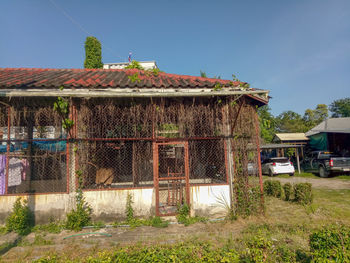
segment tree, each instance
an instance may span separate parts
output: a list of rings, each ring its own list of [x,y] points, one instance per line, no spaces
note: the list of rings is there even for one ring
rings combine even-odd
[[[271,142],[276,132],[276,128],[275,127],[276,125],[274,116],[271,114],[270,109],[271,111],[270,106],[266,105],[259,108],[257,109],[258,113],[260,125],[260,135],[264,142],[267,143]]]
[[[341,99],[333,101],[330,105],[329,110],[333,113],[332,116],[333,117],[337,118],[340,117],[350,117],[350,98],[343,98],[345,99]]]
[[[279,132],[293,133],[300,132],[306,132],[309,128],[306,126],[304,121],[300,114],[296,113],[292,111],[285,111],[276,117],[276,130]]]
[[[328,117],[328,109],[327,105],[323,104],[318,104],[315,110],[308,109],[305,111],[303,119],[307,128],[310,129],[314,127],[323,121]]]
[[[101,44],[97,38],[90,36],[86,38],[85,45],[85,56],[84,67],[90,69],[94,69],[101,68],[103,67],[101,51]]]

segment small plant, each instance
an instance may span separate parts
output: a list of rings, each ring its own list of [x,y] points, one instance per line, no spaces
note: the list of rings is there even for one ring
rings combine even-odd
[[[271,255],[272,242],[266,239],[265,237],[261,236],[255,236],[246,242],[247,250],[242,253],[240,262],[269,262],[271,261],[267,261],[269,255],[270,257]]]
[[[130,222],[134,220],[134,211],[132,205],[134,202],[133,203],[133,198],[132,194],[128,193],[127,196],[126,207],[125,212],[127,220],[127,222]]]
[[[105,223],[101,221],[97,221],[97,222],[92,223],[93,228],[96,229],[100,229],[105,227],[107,225]]]
[[[137,60],[132,60],[129,65],[124,68],[127,69],[136,69],[143,70],[145,69],[141,66],[140,62],[136,61]]]
[[[285,198],[286,201],[290,201],[291,200],[291,196],[293,191],[293,188],[291,184],[289,183],[287,183],[283,185],[283,187]]]
[[[169,224],[169,222],[162,219],[162,218],[155,216],[157,217],[152,217],[148,219],[148,225],[152,226],[153,227],[163,228],[168,226]]]
[[[281,183],[277,180],[268,180],[264,182],[264,191],[266,194],[266,195],[275,197],[280,198],[282,195],[282,188]]]
[[[185,226],[188,221],[188,219],[190,215],[190,207],[185,202],[184,204],[178,207],[178,215],[176,216],[177,218],[178,223],[185,224]]]
[[[141,82],[141,80],[138,73],[134,73],[134,74],[128,76],[128,77],[131,81],[132,82],[137,82],[135,81],[140,82]]]
[[[236,212],[233,205],[229,204],[231,203],[229,199],[228,201],[227,199],[223,193],[221,195],[216,197],[217,204],[222,207],[225,211],[226,215],[225,214],[225,219],[228,220],[232,221],[237,220],[237,217]]]
[[[7,229],[6,226],[0,226],[0,235],[6,234],[7,233]]]
[[[38,232],[36,233],[43,232],[53,233],[57,234],[61,232],[64,228],[64,224],[59,222],[50,222],[50,223],[42,225],[35,225],[32,230],[32,232]]]
[[[215,91],[219,91],[223,89],[222,84],[218,83],[216,83],[213,89]]]
[[[179,206],[178,211],[178,215],[176,216],[178,223],[183,224],[186,226],[199,222],[206,222],[207,220],[206,218],[197,216],[193,217],[190,216],[190,208],[188,204],[184,203],[184,204]]]
[[[41,246],[48,245],[52,245],[53,243],[54,242],[50,240],[46,240],[43,236],[44,235],[37,234],[36,236],[35,234],[34,240],[32,244],[32,245]]]
[[[13,210],[6,220],[6,228],[8,232],[14,231],[15,232],[21,235],[25,235],[29,233],[34,224],[34,218],[33,214],[29,208],[28,205],[27,200],[23,200],[23,202],[22,203],[20,196],[15,202],[13,206]]]
[[[320,230],[316,231],[309,236],[309,241],[313,262],[350,262],[350,228],[347,226],[333,226],[331,227],[327,227]]]
[[[296,202],[304,205],[311,204],[313,200],[312,185],[309,183],[300,183],[295,185],[294,186],[294,201]]]
[[[76,173],[76,174],[78,178],[78,187],[76,191],[76,208],[71,210],[71,212],[67,214],[67,220],[65,225],[67,229],[72,230],[78,231],[82,229],[82,227],[87,226],[91,221],[91,216],[92,210],[90,206],[85,200],[82,190],[83,182],[82,173],[79,169]]]

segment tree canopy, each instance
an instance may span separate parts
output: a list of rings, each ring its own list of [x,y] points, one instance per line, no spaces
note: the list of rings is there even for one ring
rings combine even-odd
[[[339,99],[334,101],[330,104],[330,108],[329,108],[332,113],[332,117],[336,117],[334,118],[341,117],[350,117],[350,98],[345,98],[343,99]]]
[[[94,69],[101,68],[103,67],[101,51],[101,44],[97,38],[90,36],[86,38],[85,45],[85,55],[84,68],[90,69]]]

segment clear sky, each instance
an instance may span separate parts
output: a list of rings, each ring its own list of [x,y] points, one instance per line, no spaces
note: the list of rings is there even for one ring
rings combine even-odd
[[[136,60],[155,60],[161,70],[171,73],[190,75],[199,75],[201,69],[209,76],[220,76],[225,79],[232,79],[232,73],[236,74],[239,79],[250,83],[252,87],[271,91],[270,107],[275,115],[287,110],[292,110],[301,114],[308,108],[313,108],[320,103],[329,104],[334,100],[350,96],[350,0],[344,0],[243,0],[239,1],[211,0],[185,0],[134,1],[96,0],[0,0],[0,67],[80,68],[84,66],[84,39],[91,34],[102,42],[103,58],[104,63],[127,61],[128,53],[132,52],[132,58]]]

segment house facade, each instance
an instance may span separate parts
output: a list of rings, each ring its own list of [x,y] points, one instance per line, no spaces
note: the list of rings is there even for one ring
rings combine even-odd
[[[135,70],[39,69],[0,69],[0,214],[0,223],[4,221],[18,195],[26,198],[30,207],[35,213],[37,222],[45,222],[51,218],[62,219],[74,207],[76,190],[80,179],[86,201],[91,205],[94,219],[113,221],[124,216],[127,197],[131,193],[136,216],[164,215],[175,215],[179,206],[185,203],[190,205],[192,215],[218,216],[225,212],[222,202],[235,202],[233,185],[238,182],[249,186],[248,163],[253,163],[259,168],[259,128],[256,108],[268,102],[268,91],[246,88],[242,83],[231,81]],[[261,177],[261,171],[257,169],[252,176]]]

